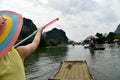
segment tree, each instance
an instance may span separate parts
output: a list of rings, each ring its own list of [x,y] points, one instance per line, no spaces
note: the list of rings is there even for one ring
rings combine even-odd
[[[113,39],[114,41],[116,34],[117,36],[117,33],[111,32],[110,31],[106,39],[106,40],[110,42],[108,43],[113,43]]]
[[[105,38],[102,33],[96,33],[96,36],[99,38],[95,41],[99,44],[105,43],[104,42],[104,38]]]

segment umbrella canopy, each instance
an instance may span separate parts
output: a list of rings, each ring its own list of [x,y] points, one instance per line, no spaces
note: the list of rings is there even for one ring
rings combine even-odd
[[[23,19],[21,15],[15,12],[6,10],[2,10],[1,12],[0,10],[0,58],[6,54],[7,54],[8,51],[12,48],[16,41],[18,37],[22,27],[23,21]]]
[[[86,37],[86,40],[91,40],[98,39],[98,37],[96,36],[90,35]]]

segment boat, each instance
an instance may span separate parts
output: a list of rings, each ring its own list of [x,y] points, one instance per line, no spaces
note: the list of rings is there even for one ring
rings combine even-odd
[[[94,50],[105,50],[105,48],[103,47],[97,47],[99,48],[94,48]]]
[[[85,48],[89,48],[89,44],[85,44],[84,47]]]
[[[90,50],[105,50],[105,48],[103,47],[98,47],[94,48],[90,48]]]
[[[63,61],[62,60],[61,65],[57,73],[52,77],[47,80],[94,80],[93,76],[91,75],[87,65],[87,62],[85,61]]]

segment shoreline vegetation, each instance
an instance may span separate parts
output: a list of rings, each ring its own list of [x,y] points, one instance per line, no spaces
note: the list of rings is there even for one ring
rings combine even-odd
[[[97,44],[101,44],[108,43],[108,44],[115,43],[120,43],[120,33],[110,32],[109,33],[107,36],[105,36],[101,33],[96,33],[95,37],[96,35],[98,38],[99,39],[94,39],[94,40]],[[89,40],[84,40],[83,43],[89,43],[91,41]]]

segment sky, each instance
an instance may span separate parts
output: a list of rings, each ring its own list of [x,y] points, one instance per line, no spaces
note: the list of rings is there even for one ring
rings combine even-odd
[[[104,34],[105,33],[114,32],[119,24],[120,24],[120,0],[10,0],[12,1],[4,0],[0,0],[0,10],[11,10],[19,13],[24,17],[32,20],[38,28],[43,26],[52,20],[56,19],[54,18],[59,18],[61,19],[57,22],[53,24],[44,30],[44,32],[51,30],[54,28],[56,28],[61,29],[65,31],[66,35],[69,39],[74,41],[79,42],[83,40],[88,36],[91,35],[95,35],[96,33],[100,33]]]

